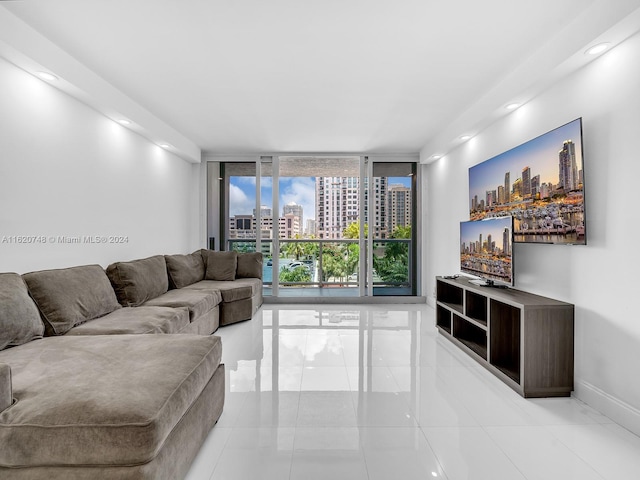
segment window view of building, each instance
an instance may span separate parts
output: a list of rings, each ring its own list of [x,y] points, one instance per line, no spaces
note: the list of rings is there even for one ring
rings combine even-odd
[[[412,197],[410,187],[400,184],[393,184],[388,188],[387,205],[387,232],[393,232],[399,226],[404,227],[411,227]]]
[[[363,179],[359,177],[359,157],[345,159],[324,159],[315,163],[291,158],[280,159],[277,188],[274,192],[269,162],[269,176],[260,176],[260,208],[257,212],[257,187],[255,166],[230,167],[228,177],[228,210],[226,238],[230,249],[254,250],[258,248],[265,255],[264,270],[265,283],[273,286],[274,278],[282,288],[326,288],[334,286],[356,288],[360,286],[360,264],[366,265],[367,248],[361,252],[360,233],[363,225],[366,239],[373,238],[371,272],[374,291],[386,287],[396,287],[396,294],[410,294],[412,263],[411,246],[411,229],[413,217],[413,191],[411,175],[393,176],[386,173],[404,172],[396,166],[384,169],[383,174]],[[278,265],[278,276],[273,273],[274,263]],[[359,220],[364,213],[364,226]],[[260,247],[255,246],[259,238]]]
[[[291,201],[283,206],[281,215],[276,220],[278,226],[279,238],[286,239],[302,238],[343,239],[349,226],[359,221],[360,195],[360,180],[356,177],[310,177],[316,186],[315,195],[317,199],[315,206],[315,218],[305,218],[303,206]],[[394,178],[378,177],[373,180],[374,192],[373,227],[372,232],[375,238],[386,239],[399,226],[406,227],[411,225],[411,190],[408,180]],[[229,239],[256,239],[257,216],[255,207],[251,214],[241,213],[229,217]],[[272,209],[264,204],[260,209],[260,224],[262,233],[261,237],[267,239],[273,238],[274,220]],[[241,189],[246,196],[251,196],[251,186],[244,185],[242,181],[231,183]],[[400,180],[406,183],[395,183],[387,187],[390,180],[396,182]],[[367,206],[365,204],[365,217],[368,224]]]
[[[318,238],[335,239],[343,239],[345,230],[351,225],[359,220],[360,197],[360,185],[364,183],[365,195],[365,220],[368,224],[368,206],[367,202],[369,193],[367,180],[361,183],[359,177],[321,177],[316,179],[316,204],[317,234]],[[388,232],[385,211],[387,184],[388,179],[384,176],[373,179],[373,195],[374,199],[373,220],[373,233],[380,238],[386,238]]]

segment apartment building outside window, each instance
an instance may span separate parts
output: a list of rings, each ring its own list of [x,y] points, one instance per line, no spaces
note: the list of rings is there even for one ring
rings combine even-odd
[[[306,157],[280,156],[263,158],[255,163],[224,162],[220,164],[220,178],[223,187],[220,191],[222,249],[243,251],[261,251],[264,256],[263,278],[266,295],[286,296],[321,291],[323,296],[415,295],[417,290],[415,212],[415,162],[368,162],[365,157]]]

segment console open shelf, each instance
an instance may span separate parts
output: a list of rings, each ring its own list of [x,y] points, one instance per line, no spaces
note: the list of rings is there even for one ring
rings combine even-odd
[[[521,395],[527,397],[569,396],[573,388],[574,318],[574,305],[513,289],[496,289],[474,285],[465,277],[452,278],[436,277],[436,325],[440,333],[467,353]]]
[[[465,314],[466,316],[475,320],[482,324],[487,325],[487,296],[481,295],[469,290],[465,290]]]
[[[437,287],[437,298],[439,298],[440,303],[446,305],[450,309],[459,313],[463,313],[463,295],[464,291],[463,289],[451,284],[443,282],[442,283],[438,282]]]
[[[445,331],[449,334],[451,334],[452,328],[452,319],[451,321],[452,314],[450,310],[439,305],[438,304],[436,314],[436,320],[437,326]]]
[[[518,385],[520,381],[521,337],[520,321],[521,309],[492,299],[490,300],[491,316],[491,342],[492,348],[491,352],[490,363],[514,380]]]
[[[485,360],[487,359],[487,331],[466,320],[455,313],[453,316],[453,336],[473,352]]]

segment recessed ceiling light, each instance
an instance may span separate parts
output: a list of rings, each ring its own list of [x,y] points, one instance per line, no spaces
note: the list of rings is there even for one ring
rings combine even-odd
[[[518,103],[510,103],[505,106],[506,109],[511,110],[517,109],[521,105]]]
[[[601,43],[593,46],[586,50],[584,54],[592,55],[596,55],[601,53],[608,49],[610,45],[610,43],[606,42],[605,43]]]
[[[40,77],[41,79],[49,81],[54,81],[58,80],[58,77],[48,72],[44,72],[40,71],[42,72],[36,72],[36,75]]]
[[[159,145],[159,146],[166,149],[171,148],[171,145],[166,143],[162,143],[160,144]]]
[[[131,121],[130,121],[126,119],[121,119],[117,121],[122,125],[126,126],[131,125]]]
[[[460,140],[465,141],[469,140],[471,137],[471,135],[462,135],[461,137],[460,135]]]
[[[443,156],[439,154],[433,154],[431,158],[435,160],[439,159]]]

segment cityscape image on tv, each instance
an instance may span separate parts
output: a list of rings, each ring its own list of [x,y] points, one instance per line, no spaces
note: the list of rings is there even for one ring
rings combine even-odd
[[[479,220],[492,217],[514,216],[514,242],[580,244],[586,244],[584,211],[583,164],[580,118],[477,165],[469,168],[470,220]]]
[[[460,263],[461,271],[473,274],[489,280],[495,280],[512,285],[512,246],[511,217],[503,217],[485,221],[476,221],[460,222]]]

